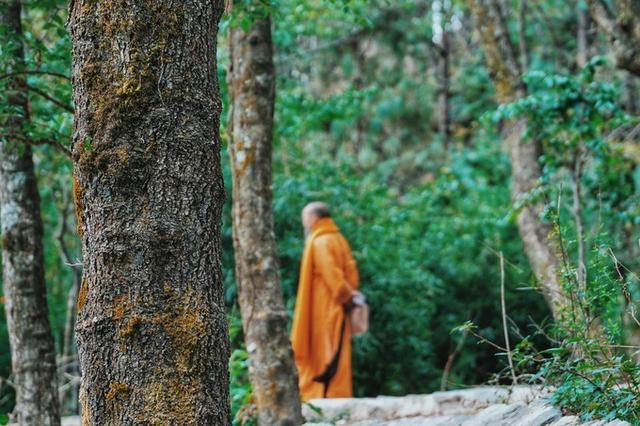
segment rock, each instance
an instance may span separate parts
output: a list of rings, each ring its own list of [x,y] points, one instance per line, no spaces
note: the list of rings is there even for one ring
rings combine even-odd
[[[537,407],[530,410],[529,414],[518,420],[517,424],[520,426],[546,426],[550,425],[554,422],[562,417],[561,412],[557,408],[549,406],[543,407]]]
[[[460,417],[444,416],[436,416],[434,417],[416,417],[401,419],[386,421],[379,421],[371,420],[362,422],[350,423],[343,423],[352,426],[460,426],[469,418],[465,416]],[[340,423],[336,423],[337,426]],[[310,426],[313,424],[307,424]],[[317,424],[312,425],[316,426]]]
[[[430,416],[436,414],[436,406],[432,395],[424,396],[388,397],[349,399],[333,399],[313,400],[303,407],[303,414],[307,420],[327,420],[335,422],[339,420],[347,420],[351,422],[374,419],[379,420],[389,420],[409,417]],[[320,410],[320,414],[316,413],[309,405],[315,407]]]
[[[488,407],[469,419],[462,424],[464,426],[511,426],[516,424],[516,419],[522,416],[527,410],[527,406],[524,404],[514,404],[510,405],[502,404],[498,404]]]
[[[563,417],[560,411],[551,405],[548,400],[549,392],[538,387],[518,386],[513,388],[495,387],[483,387],[445,392],[439,392],[429,395],[412,395],[404,397],[389,397],[315,400],[310,402],[321,412],[317,413],[308,406],[304,406],[303,413],[311,425],[321,426],[323,421],[336,426],[501,426],[632,426],[628,423],[620,421],[583,423],[575,416]]]
[[[512,389],[500,387],[482,387],[445,392],[439,392],[429,395],[411,395],[403,397],[388,397],[345,399],[327,399],[313,400],[309,403],[322,411],[318,414],[308,406],[303,407],[303,414],[307,420],[327,420],[331,421],[344,420],[355,422],[369,419],[388,420],[416,417],[453,416],[464,416],[474,414],[483,409],[495,404],[523,402],[527,403],[534,400],[541,395],[541,391],[531,387],[520,386]]]
[[[567,416],[569,417],[564,417],[560,419],[553,423],[552,422],[552,426],[578,426],[582,424],[582,423],[578,417],[574,416]]]

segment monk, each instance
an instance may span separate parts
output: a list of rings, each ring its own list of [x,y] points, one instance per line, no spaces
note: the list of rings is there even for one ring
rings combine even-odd
[[[356,290],[359,284],[357,267],[348,243],[331,217],[329,206],[320,202],[315,202],[307,205],[302,212],[302,222],[307,236],[303,256],[291,337],[295,360],[299,373],[299,384],[302,401],[318,398],[352,397],[351,335],[347,313],[353,306],[353,300],[359,294]]]

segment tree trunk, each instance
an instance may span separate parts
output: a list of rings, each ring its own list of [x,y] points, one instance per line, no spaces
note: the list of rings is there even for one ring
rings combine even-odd
[[[614,0],[611,5],[603,0],[586,0],[592,17],[599,27],[608,37],[619,68],[624,69],[640,77],[640,3],[636,0]]]
[[[438,130],[442,140],[445,151],[448,151],[451,137],[450,112],[450,70],[449,31],[443,17],[442,30],[442,38],[439,51],[438,78],[439,87],[438,90]]]
[[[569,301],[562,287],[560,279],[560,256],[557,242],[552,235],[553,230],[551,225],[543,222],[540,218],[544,205],[540,202],[525,203],[518,214],[517,221],[519,231],[531,268],[540,284],[542,293],[555,319],[560,319],[563,314],[563,309],[569,305]],[[506,143],[510,151],[512,170],[511,195],[514,203],[518,203],[521,198],[538,186],[542,172],[539,160],[542,153],[540,144],[537,140],[523,141],[522,136],[526,129],[526,120],[518,120],[507,123],[503,132]]]
[[[216,45],[217,25],[224,6],[222,1],[180,0],[133,1],[77,0],[71,2],[70,30],[73,44],[73,76],[76,113],[73,140],[75,198],[78,228],[83,248],[83,277],[77,302],[78,318],[76,329],[82,376],[80,399],[84,425],[229,425],[228,376],[227,368],[229,351],[220,262],[220,215],[225,197],[220,164],[219,116],[221,108],[216,69]]]
[[[526,35],[526,30],[528,22],[527,19],[528,9],[527,0],[520,0],[519,6],[518,17],[518,37],[519,41],[520,61],[523,72],[527,72],[529,69],[529,52],[527,40]]]
[[[43,236],[43,226],[40,214],[40,201],[30,146],[25,143],[22,131],[29,118],[27,97],[24,91],[25,83],[21,77],[11,77],[5,95],[10,108],[1,124],[4,136],[0,141],[0,217],[2,236],[3,286],[6,303],[5,307],[11,351],[13,380],[16,392],[15,420],[20,425],[60,425],[57,395],[55,349],[49,322],[44,271]],[[0,26],[4,28],[1,39],[3,46],[12,46],[13,61],[5,64],[7,72],[18,71],[24,66],[24,51],[22,46],[21,3],[15,0],[6,2],[0,13]]]
[[[476,24],[484,49],[488,68],[496,87],[497,100],[501,103],[509,103],[524,95],[525,90],[521,77],[521,67],[518,63],[509,36],[503,12],[495,0],[470,0]],[[561,318],[563,309],[568,305],[568,300],[561,286],[559,274],[559,263],[560,259],[557,243],[552,236],[552,226],[541,221],[540,216],[543,206],[540,202],[523,204],[517,219],[519,230],[530,265],[540,284],[542,292],[555,319]],[[526,120],[521,119],[506,123],[503,132],[504,141],[510,152],[512,171],[512,199],[515,204],[538,185],[542,172],[539,160],[541,149],[539,141],[534,140],[526,142],[521,139],[526,127]]]
[[[588,38],[589,18],[588,11],[582,6],[581,2],[577,2],[577,35],[576,39],[577,43],[577,51],[576,60],[578,67],[583,68],[587,63],[589,59],[589,43]]]
[[[231,107],[230,124],[232,140],[229,145],[233,176],[233,229],[239,301],[250,364],[250,375],[255,400],[258,408],[260,425],[298,425],[303,423],[298,387],[297,374],[287,330],[287,317],[280,285],[279,264],[273,227],[272,196],[272,136],[275,90],[275,81],[270,18],[255,20],[247,32],[239,28],[232,28],[230,34],[231,65],[228,79],[232,103]]]
[[[624,84],[626,101],[625,104],[625,108],[627,113],[635,116],[636,115],[640,114],[640,105],[636,95],[638,91],[637,77],[635,75],[627,73],[624,77]]]

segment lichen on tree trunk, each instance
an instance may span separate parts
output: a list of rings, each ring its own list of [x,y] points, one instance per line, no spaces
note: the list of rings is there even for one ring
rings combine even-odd
[[[221,108],[216,69],[216,39],[218,22],[224,6],[222,1],[130,0],[115,2],[103,0],[75,0],[72,4],[69,24],[73,45],[73,77],[76,112],[73,140],[74,178],[78,228],[83,246],[83,279],[78,298],[78,319],[76,328],[82,376],[81,403],[84,425],[223,425],[229,423],[228,362],[229,349],[223,295],[220,256],[220,218],[224,197],[220,160],[219,116]]]
[[[228,77],[232,101],[230,123],[232,140],[229,145],[233,176],[233,230],[239,300],[245,337],[250,363],[250,374],[260,425],[298,425],[303,423],[297,380],[297,373],[287,332],[287,315],[283,302],[279,273],[279,265],[273,228],[271,159],[275,80],[270,19],[261,18],[254,21],[248,31],[233,27],[230,32],[231,65]]]
[[[44,269],[43,240],[43,226],[40,214],[40,201],[32,156],[31,148],[26,142],[23,129],[29,118],[27,97],[24,91],[25,83],[20,76],[9,77],[8,89],[3,93],[10,108],[0,123],[3,135],[0,139],[0,217],[2,236],[3,286],[6,302],[5,306],[11,351],[13,381],[16,393],[15,419],[20,426],[55,426],[60,424],[57,390],[55,351],[48,315]],[[24,54],[22,45],[21,2],[14,0],[1,5],[0,16],[0,42],[3,46],[11,46],[12,60],[3,63],[3,71],[10,73],[22,69],[24,62]]]

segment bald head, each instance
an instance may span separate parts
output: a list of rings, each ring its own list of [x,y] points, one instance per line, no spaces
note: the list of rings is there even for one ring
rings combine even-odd
[[[317,201],[307,204],[302,211],[302,222],[306,232],[309,232],[313,226],[319,219],[327,217],[331,217],[330,209],[327,203]]]

